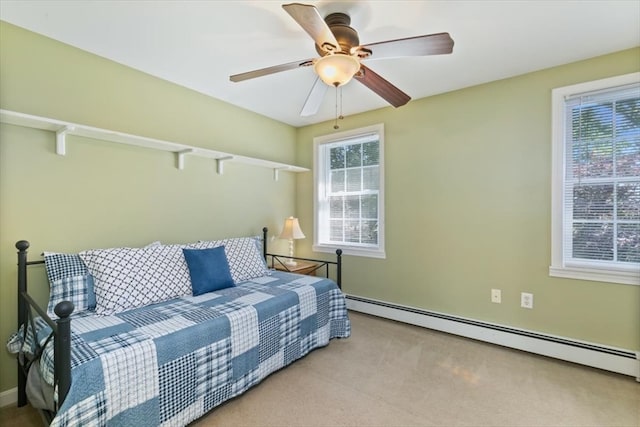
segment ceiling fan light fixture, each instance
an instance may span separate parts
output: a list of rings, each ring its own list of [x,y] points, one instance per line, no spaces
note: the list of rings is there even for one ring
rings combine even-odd
[[[349,82],[358,71],[360,68],[360,64],[357,58],[346,54],[338,53],[334,54],[329,54],[318,59],[314,65],[314,70],[323,82],[330,86],[339,87]]]

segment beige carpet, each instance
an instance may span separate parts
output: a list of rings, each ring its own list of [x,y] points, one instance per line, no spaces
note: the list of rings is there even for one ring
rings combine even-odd
[[[237,425],[256,426],[593,426],[640,426],[640,384],[630,377],[618,375],[391,321],[351,312],[352,336],[345,340],[333,340],[328,347],[315,351],[300,361],[275,374],[240,398],[230,401],[196,424],[200,427]]]
[[[632,378],[416,327],[352,312],[352,337],[344,340],[332,340],[329,346],[315,351],[288,367],[272,375],[243,395],[221,406],[193,425],[198,427],[211,426],[615,426],[640,426],[640,384]],[[1,425],[25,411],[3,409],[0,413]]]

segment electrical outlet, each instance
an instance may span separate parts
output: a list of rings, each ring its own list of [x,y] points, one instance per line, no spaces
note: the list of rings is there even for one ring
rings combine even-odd
[[[501,303],[501,290],[499,289],[491,289],[491,302],[496,303]]]
[[[533,294],[531,293],[522,292],[521,295],[521,307],[524,308],[532,309],[533,307]]]

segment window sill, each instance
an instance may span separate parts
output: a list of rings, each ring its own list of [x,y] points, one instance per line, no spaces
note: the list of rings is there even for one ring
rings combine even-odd
[[[603,270],[583,268],[573,267],[561,267],[549,266],[549,276],[556,277],[574,279],[594,281],[633,285],[640,285],[640,271],[621,271]]]
[[[338,249],[342,250],[343,255],[357,256],[374,258],[385,259],[386,255],[383,250],[373,249],[368,249],[352,247],[336,245],[320,245],[314,244],[311,249],[316,252],[330,253],[334,253]]]

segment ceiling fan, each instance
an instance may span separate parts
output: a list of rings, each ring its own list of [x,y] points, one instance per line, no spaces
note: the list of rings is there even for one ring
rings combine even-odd
[[[282,64],[230,76],[231,82],[238,82],[296,68],[313,66],[318,76],[301,112],[301,116],[311,116],[317,112],[329,86],[339,87],[347,83],[353,78],[372,90],[394,107],[405,105],[412,98],[366,66],[361,62],[370,59],[447,54],[452,53],[454,42],[448,33],[439,33],[361,45],[357,31],[350,26],[351,20],[346,13],[330,13],[324,20],[313,5],[292,3],[281,6],[311,37],[315,43],[315,48],[320,57]]]

